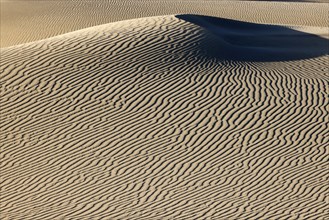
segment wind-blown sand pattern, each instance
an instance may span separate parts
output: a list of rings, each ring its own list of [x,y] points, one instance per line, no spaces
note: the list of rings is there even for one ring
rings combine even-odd
[[[1,49],[1,181],[1,219],[224,219],[325,219],[328,214],[328,77],[328,28],[320,27],[263,25],[203,16],[182,14],[142,18],[117,22],[89,28],[42,40]]]
[[[39,0],[35,1],[29,0],[20,1],[14,0],[0,0],[1,36],[0,47],[6,47],[47,38],[88,27],[129,19],[172,14],[198,14],[252,22],[257,23],[266,23],[292,25],[323,26],[328,26],[329,21],[328,18],[329,4],[317,3],[285,2],[237,1],[207,0],[96,0],[92,1],[88,0]],[[318,0],[325,2],[328,0]]]

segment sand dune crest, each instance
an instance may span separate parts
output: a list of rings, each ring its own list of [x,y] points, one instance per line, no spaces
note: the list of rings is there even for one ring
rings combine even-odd
[[[296,28],[274,25],[259,24],[206,16],[194,15],[179,15],[176,17],[200,26],[206,30],[204,42],[199,42],[208,54],[217,58],[225,60],[250,61],[262,62],[279,61],[285,61],[311,58],[328,55],[328,49],[329,41],[325,38],[329,37],[329,28],[319,28],[300,27]],[[308,30],[312,33],[302,32]]]

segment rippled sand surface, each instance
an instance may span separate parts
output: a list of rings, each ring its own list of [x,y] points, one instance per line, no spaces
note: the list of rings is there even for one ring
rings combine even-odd
[[[117,11],[99,4],[101,12],[95,14],[96,19],[90,18],[91,27],[82,29],[88,19],[76,15],[66,8],[63,17],[53,20],[55,13],[49,14],[49,19],[41,22],[41,26],[49,22],[50,29],[27,32],[25,37],[10,24],[5,24],[14,29],[3,36],[5,47],[1,48],[1,133],[0,215],[1,219],[185,219],[217,219],[222,220],[245,219],[326,219],[328,212],[328,124],[329,82],[328,29],[323,11],[323,4],[309,3],[233,2],[242,9],[233,10],[226,2],[209,1],[195,8],[186,5],[184,9],[198,12],[162,15],[179,9],[168,3],[159,7],[159,15],[108,23],[119,18],[145,15],[138,12],[130,14],[132,2],[122,3],[130,6]],[[288,13],[284,10],[297,4],[302,11]],[[60,27],[57,22],[66,16],[67,24]],[[113,12],[113,16],[105,25],[93,26],[109,18]],[[70,2],[85,10],[84,5],[89,3]],[[50,0],[49,5],[64,3]],[[257,9],[260,13],[256,15],[249,12]],[[82,30],[62,34],[77,28]],[[33,19],[22,23],[33,24]],[[152,2],[145,0],[145,7]]]

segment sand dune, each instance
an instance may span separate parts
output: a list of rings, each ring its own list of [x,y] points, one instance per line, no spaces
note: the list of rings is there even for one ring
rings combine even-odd
[[[257,23],[264,23],[312,26],[328,26],[328,18],[329,4],[317,3],[288,2],[236,1],[206,0],[105,0],[90,1],[80,0],[61,0],[15,1],[0,1],[1,35],[0,47],[6,47],[43,39],[88,27],[129,19],[172,14],[194,14],[205,15]]]
[[[325,28],[273,26],[186,14],[143,18],[101,25],[34,42],[1,49],[1,135],[3,140],[1,150],[1,219],[239,219],[325,219],[328,209],[328,172],[328,105],[328,52]]]

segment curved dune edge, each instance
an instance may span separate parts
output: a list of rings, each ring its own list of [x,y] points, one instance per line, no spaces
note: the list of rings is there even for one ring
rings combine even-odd
[[[173,14],[197,14],[258,23],[284,24],[288,25],[319,26],[328,27],[328,8],[326,4],[316,3],[288,2],[240,1],[225,1],[221,0],[201,1],[175,1],[171,0],[151,1],[120,0],[98,1],[80,1],[0,1],[1,35],[0,47],[6,47],[48,38],[54,36],[73,31],[102,24],[130,19]]]
[[[175,16],[160,16],[113,23],[83,30],[40,41],[2,49],[1,78],[1,134],[4,141],[1,145],[1,219],[236,219],[325,219],[327,203],[325,199],[328,186],[326,181],[328,112],[325,105],[328,101],[328,68],[326,64],[329,55],[314,56],[304,59],[258,62],[227,60],[207,54],[201,44],[208,40],[206,29]]]

